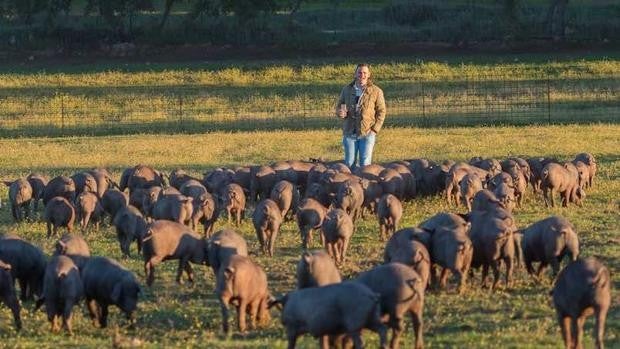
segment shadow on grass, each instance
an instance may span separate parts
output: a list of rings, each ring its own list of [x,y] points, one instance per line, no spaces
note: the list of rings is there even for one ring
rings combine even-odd
[[[0,96],[18,96],[24,99],[36,97],[52,97],[60,94],[82,96],[93,96],[97,98],[110,99],[139,95],[150,96],[155,95],[168,96],[175,99],[181,97],[190,99],[207,93],[212,96],[229,96],[242,97],[250,95],[277,95],[281,96],[296,95],[307,93],[312,95],[319,91],[336,95],[343,85],[341,81],[323,80],[318,82],[310,81],[293,82],[287,81],[283,84],[274,83],[269,85],[238,85],[192,84],[164,83],[163,81],[156,85],[96,86],[56,86],[50,85],[31,87],[0,87]],[[513,80],[509,71],[500,73],[496,72],[489,74],[479,73],[448,80],[385,80],[377,83],[391,96],[425,91],[426,94],[441,93],[454,90],[470,90],[474,88],[491,93],[510,90],[515,92],[520,88],[537,91],[542,94],[546,93],[547,77],[551,78],[548,83],[557,88],[568,88],[576,86],[617,86],[618,76],[605,76],[555,79],[551,76],[540,73],[536,76],[528,79]]]
[[[209,132],[287,131],[317,130],[328,129],[340,129],[340,123],[339,119],[323,116],[302,116],[304,117],[244,118],[238,118],[234,120],[208,120],[182,119],[159,121],[131,122],[125,123],[121,122],[95,125],[80,124],[63,126],[55,124],[25,125],[19,125],[14,128],[0,128],[0,138],[31,137],[99,136],[138,134],[197,134]],[[473,116],[458,114],[452,115],[413,116],[409,115],[389,115],[387,123],[387,127],[419,127],[424,128],[447,127],[505,126],[539,125],[550,124],[549,120],[546,116],[536,115],[504,116]],[[606,123],[619,123],[620,119],[614,113],[602,114],[597,115],[575,116],[570,115],[560,116],[554,116],[551,120],[552,124],[586,124],[599,122]]]

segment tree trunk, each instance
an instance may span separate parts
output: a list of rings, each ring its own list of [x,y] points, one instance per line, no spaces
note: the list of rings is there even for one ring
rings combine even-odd
[[[293,4],[294,4],[289,15],[290,16],[292,17],[300,8],[302,3],[305,0],[295,0]]]
[[[512,36],[517,35],[518,24],[519,0],[503,0],[503,13],[508,29],[508,34]]]
[[[565,40],[565,32],[566,20],[565,22],[566,8],[569,0],[552,0],[547,12],[544,25],[548,34],[555,40]]]
[[[558,36],[560,41],[564,41],[565,39],[566,25],[566,9],[568,1],[569,0],[559,0],[559,2],[557,10],[557,22]]]
[[[158,29],[159,29],[160,33],[162,31],[169,17],[170,12],[173,5],[176,0],[166,0],[165,3],[164,13],[163,13],[161,21]]]

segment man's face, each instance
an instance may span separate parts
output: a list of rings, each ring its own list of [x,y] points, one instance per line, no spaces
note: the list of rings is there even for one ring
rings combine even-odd
[[[370,76],[370,72],[368,67],[366,66],[362,66],[364,67],[359,67],[356,72],[356,78],[357,82],[361,85],[366,85],[367,81]]]

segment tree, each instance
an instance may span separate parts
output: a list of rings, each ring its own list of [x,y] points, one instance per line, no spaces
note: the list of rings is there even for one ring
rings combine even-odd
[[[164,5],[163,13],[162,16],[158,29],[161,32],[164,28],[168,20],[174,4],[179,3],[184,1],[188,2],[192,2],[192,0],[165,0]],[[195,1],[195,7],[197,3],[199,8],[200,6],[199,2],[200,3],[205,2],[203,1]]]
[[[244,1],[232,0],[222,0],[222,7],[225,12],[230,12],[234,13],[240,23],[245,23],[257,17],[260,12],[267,12],[274,11],[278,8],[275,0],[248,0]]]
[[[520,0],[503,0],[503,16],[506,22],[507,28],[510,35],[513,36],[517,33],[519,25],[519,16]]]
[[[292,16],[300,9],[303,2],[307,2],[310,0],[289,0],[288,5],[287,7],[290,8],[290,12],[289,15]]]
[[[49,0],[47,8],[46,26],[49,28],[54,28],[61,13],[68,15],[70,11],[72,0]]]
[[[46,10],[48,4],[48,0],[0,0],[0,8],[3,16],[15,16],[22,20],[27,24],[32,24],[33,17],[37,14]]]
[[[172,7],[175,2],[178,2],[178,0],[166,0],[164,4],[164,10],[161,21],[159,27],[159,31],[163,30],[168,18],[171,11]]]
[[[142,9],[153,7],[152,0],[88,0],[84,13],[86,15],[90,14],[93,10],[97,10],[99,14],[108,24],[111,28],[120,33],[127,34],[133,30],[133,18],[136,12]],[[125,21],[128,21],[127,28],[125,26]]]
[[[563,41],[565,38],[566,20],[565,22],[566,12],[566,8],[568,4],[568,0],[552,0],[547,12],[545,21],[545,25],[547,33],[556,41]]]
[[[262,12],[271,12],[276,10],[278,6],[275,0],[248,0],[244,1],[230,0],[222,0],[222,9],[226,12],[233,12],[241,23],[245,23],[257,17]]]
[[[213,16],[219,16],[222,11],[222,5],[220,0],[197,0],[192,7],[191,11],[189,12],[188,16],[191,21],[195,20],[202,15]]]
[[[198,0],[194,5],[189,15],[192,20],[204,14],[213,16],[217,16],[228,13],[234,14],[240,23],[245,23],[257,17],[262,12],[272,12],[278,9],[278,3],[274,0],[246,0],[242,1],[236,0]]]

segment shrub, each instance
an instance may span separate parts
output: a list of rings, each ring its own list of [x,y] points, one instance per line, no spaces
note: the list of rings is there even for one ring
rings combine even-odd
[[[411,1],[395,1],[383,9],[383,16],[386,22],[402,25],[415,25],[427,21],[437,20],[440,9],[436,5],[422,4]]]

